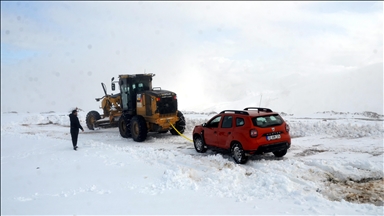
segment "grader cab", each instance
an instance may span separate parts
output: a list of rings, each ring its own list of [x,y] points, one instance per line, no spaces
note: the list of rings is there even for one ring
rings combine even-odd
[[[185,129],[185,119],[182,113],[178,110],[177,95],[173,92],[152,87],[152,79],[156,74],[128,74],[124,75],[119,75],[119,80],[115,82],[113,77],[111,87],[114,92],[117,82],[119,86],[120,93],[112,97],[103,97],[109,101],[104,104],[113,104],[110,106],[102,106],[104,111],[103,118],[110,117],[105,121],[109,120],[109,125],[117,125],[121,136],[125,138],[132,137],[136,142],[141,142],[146,139],[148,132],[166,133],[169,131],[174,135],[178,135],[177,131],[183,133]],[[101,117],[92,123],[95,125],[101,123]],[[88,115],[95,116],[92,112],[97,112],[92,110],[87,116],[87,126],[88,124]],[[109,111],[109,116],[104,115]],[[172,125],[178,130],[176,131],[172,126]],[[91,129],[92,125],[87,127]]]

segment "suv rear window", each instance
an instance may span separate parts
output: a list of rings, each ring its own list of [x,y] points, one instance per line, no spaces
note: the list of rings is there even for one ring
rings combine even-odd
[[[263,116],[261,116],[253,118],[252,117],[252,121],[254,125],[255,126],[264,128],[266,127],[277,126],[282,124],[283,123],[283,119],[277,114],[273,114],[275,115]]]

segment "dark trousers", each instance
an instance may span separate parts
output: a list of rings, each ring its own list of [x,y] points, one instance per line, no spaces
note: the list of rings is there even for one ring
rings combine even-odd
[[[79,131],[78,129],[76,130],[72,130],[70,131],[73,145],[73,147],[77,146],[77,143]]]

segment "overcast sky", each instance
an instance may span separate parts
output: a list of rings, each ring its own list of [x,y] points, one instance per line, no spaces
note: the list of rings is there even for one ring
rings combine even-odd
[[[7,2],[1,1],[1,111],[39,112],[48,111],[66,111],[77,106],[87,111],[94,109],[100,111],[99,104],[93,99],[103,95],[100,82],[106,83],[110,92],[110,78],[119,74],[156,73],[152,84],[177,93],[181,110],[201,110],[212,109],[219,103],[243,101],[249,98],[249,107],[258,105],[262,94],[264,104],[278,110],[296,112],[301,110],[293,108],[305,105],[306,109],[312,112],[344,108],[353,111],[369,110],[383,113],[383,2],[269,2],[265,1],[255,2],[101,2]],[[319,86],[329,90],[312,89],[313,96],[307,96],[308,87],[321,81],[325,83]],[[349,73],[354,75],[356,83],[344,82],[344,77],[350,77]],[[349,90],[353,83],[357,96],[351,99]],[[342,94],[334,94],[329,89],[339,90],[349,85]],[[374,76],[361,84],[359,76],[363,77]],[[346,104],[352,100],[356,100],[353,107],[339,105]],[[338,79],[339,83],[327,83],[334,76]],[[272,95],[277,103],[270,103]],[[305,84],[307,89],[300,88]],[[333,102],[327,102],[330,97]]]

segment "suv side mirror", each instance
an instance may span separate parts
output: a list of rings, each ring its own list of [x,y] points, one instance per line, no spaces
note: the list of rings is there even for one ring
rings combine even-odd
[[[207,127],[207,123],[203,123],[202,126],[203,127]]]
[[[112,91],[115,91],[115,83],[112,83],[111,85]]]

